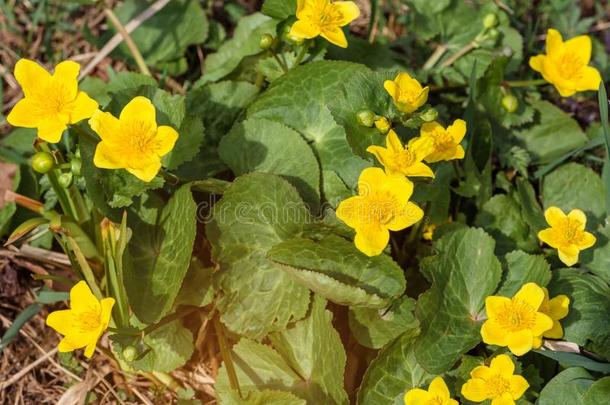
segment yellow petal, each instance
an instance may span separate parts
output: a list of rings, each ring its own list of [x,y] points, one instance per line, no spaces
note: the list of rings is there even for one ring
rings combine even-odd
[[[456,119],[453,124],[448,127],[447,132],[452,136],[454,143],[458,144],[462,141],[466,133],[466,122],[461,119]]]
[[[421,86],[417,80],[416,80],[406,72],[400,72],[395,79],[395,81],[399,88],[404,88],[413,87],[417,89],[421,90]]]
[[[107,141],[114,144],[120,144],[123,142],[120,137],[121,131],[120,121],[110,113],[97,110],[88,122],[92,130],[98,134],[103,141]]]
[[[64,93],[66,91],[66,98],[71,99],[76,98],[78,91],[78,80],[77,80],[80,69],[80,65],[73,61],[63,61],[56,66],[53,74],[52,79]]]
[[[564,48],[563,38],[560,32],[554,29],[550,29],[547,31],[546,44],[546,52],[548,56],[554,57],[557,55],[562,53]]]
[[[384,83],[384,89],[388,92],[390,96],[394,99],[396,98],[396,93],[397,87],[395,82],[394,81],[386,80]]]
[[[360,11],[357,5],[352,1],[334,1],[333,6],[340,12],[342,16],[338,23],[341,27],[348,24],[360,16]]]
[[[484,343],[501,346],[507,346],[508,342],[508,336],[506,332],[503,327],[496,322],[488,319],[481,327],[481,336]]]
[[[573,95],[577,92],[575,88],[569,87],[560,86],[555,83],[553,83],[556,89],[562,97],[570,97]]]
[[[328,28],[321,31],[320,35],[327,40],[332,43],[338,46],[343,48],[347,48],[348,44],[346,37],[342,29],[338,27],[334,27],[332,28]]]
[[[367,196],[371,194],[380,189],[382,183],[386,182],[387,176],[381,168],[365,168],[361,173],[358,180],[358,187],[359,195],[363,196]]]
[[[510,377],[510,389],[512,397],[515,400],[521,397],[529,387],[529,383],[527,381],[523,376],[519,375],[515,375]]]
[[[63,335],[67,335],[72,329],[72,325],[76,322],[72,310],[58,310],[60,311],[55,311],[49,314],[46,319],[46,325],[52,328],[59,333]]]
[[[159,160],[140,168],[127,167],[126,170],[141,180],[145,182],[149,182],[153,180],[156,176],[161,168],[161,164],[160,160]]]
[[[490,365],[490,369],[494,372],[499,374],[504,377],[508,377],[513,375],[515,368],[514,364],[510,357],[504,353],[493,358]]]
[[[542,336],[534,336],[533,343],[532,347],[535,349],[539,349],[542,345]]]
[[[543,336],[550,339],[561,339],[563,336],[564,332],[560,322],[558,321],[553,321],[553,327],[549,330],[545,332],[544,332]]]
[[[299,38],[303,38],[308,39],[316,37],[320,35],[320,31],[319,27],[312,24],[307,20],[297,20],[292,26],[290,31],[290,35]]]
[[[557,231],[552,228],[548,228],[539,232],[537,236],[541,241],[554,248],[558,247],[560,242],[558,236],[559,236],[558,231]]]
[[[367,215],[364,212],[363,201],[363,197],[359,196],[355,196],[342,201],[337,208],[336,213],[337,218],[338,218],[352,228],[358,227],[361,223],[363,215]]]
[[[437,132],[444,132],[445,130],[442,125],[437,122],[433,122],[429,123],[424,123],[421,128],[419,133],[423,136],[430,136],[434,137]]]
[[[74,103],[74,108],[70,115],[70,123],[74,124],[82,120],[92,117],[98,108],[98,103],[90,97],[84,92],[80,91],[78,93]]]
[[[471,401],[477,402],[481,402],[488,399],[487,391],[487,385],[484,380],[476,378],[477,379],[470,379],[462,386],[461,391],[462,396]]]
[[[398,231],[406,228],[418,222],[422,219],[424,215],[424,211],[414,203],[408,202],[404,208],[400,212],[395,215],[391,221],[386,224],[387,228],[392,231]]]
[[[38,128],[38,137],[47,142],[52,143],[58,143],[61,139],[62,134],[67,127],[68,121],[67,115],[65,118],[58,115],[57,117],[46,117],[40,121]]]
[[[386,138],[386,147],[390,150],[394,152],[399,152],[403,150],[404,149],[402,143],[394,130],[390,130],[387,135]]]
[[[110,321],[112,314],[112,309],[116,301],[112,298],[105,298],[100,301],[101,310],[100,321],[101,324],[100,327],[102,331],[106,330]]]
[[[456,159],[463,159],[465,156],[465,151],[461,145],[457,145],[456,148],[455,153],[451,159],[447,159],[447,160]]]
[[[388,172],[388,167],[391,160],[392,154],[385,148],[375,145],[367,147],[366,151],[374,155],[377,160],[386,168],[386,172]]]
[[[471,369],[470,375],[472,378],[486,380],[490,378],[493,374],[491,370],[488,366],[483,365],[475,367],[472,371]]]
[[[6,119],[9,124],[17,127],[34,128],[38,127],[40,120],[36,113],[35,115],[33,112],[37,107],[29,98],[25,98],[18,101],[9,114]]]
[[[113,149],[107,142],[103,141],[97,144],[94,156],[94,165],[99,168],[106,169],[119,169],[125,167],[125,163],[123,159],[123,155],[115,149]]]
[[[544,66],[544,62],[546,57],[545,55],[536,55],[538,56],[534,56],[529,59],[529,65],[533,70],[538,72],[542,72]]]
[[[427,405],[432,397],[428,392],[422,389],[418,388],[413,388],[408,391],[404,396],[404,401],[405,405]]]
[[[71,352],[77,349],[84,347],[86,345],[86,341],[84,344],[79,338],[79,340],[75,340],[73,336],[66,336],[59,342],[58,347],[58,351],[61,353]]]
[[[553,325],[553,321],[548,315],[538,312],[535,316],[534,323],[532,327],[532,331],[533,335],[538,336],[551,329]]]
[[[582,211],[578,209],[574,209],[568,213],[567,217],[571,219],[580,223],[579,230],[584,230],[586,225],[587,218],[583,211]]]
[[[394,175],[390,176],[384,174],[385,177],[381,183],[377,186],[379,190],[384,191],[393,196],[401,206],[407,204],[413,192],[414,186],[412,182],[405,177],[401,175]]]
[[[36,62],[26,59],[20,59],[15,66],[14,74],[15,78],[21,86],[24,94],[27,97],[39,91],[41,87],[45,87],[51,80],[51,74]]]
[[[592,48],[592,43],[590,37],[585,35],[581,35],[570,39],[564,42],[565,48],[566,51],[571,53],[578,57],[578,58],[584,65],[588,64],[591,58]]]
[[[96,339],[91,341],[86,345],[84,353],[85,357],[90,359],[93,355],[94,354],[97,342],[98,339]]]
[[[389,232],[387,229],[376,226],[368,226],[356,230],[355,243],[356,248],[369,257],[376,256],[382,253],[389,241]]]
[[[485,306],[486,312],[489,318],[497,318],[501,314],[505,312],[507,307],[511,306],[511,299],[507,297],[499,296],[488,296],[485,300]]]
[[[429,91],[430,90],[428,86],[426,86],[426,87],[422,89],[422,91],[418,97],[416,101],[416,107],[418,108],[420,107],[426,103],[428,99]]]
[[[490,405],[515,405],[515,401],[512,399],[512,395],[510,393],[506,392],[504,393],[498,397],[493,398]]]
[[[577,263],[579,258],[579,251],[577,247],[573,245],[569,246],[558,248],[558,257],[566,266],[570,267]]]
[[[434,178],[435,177],[434,173],[431,168],[422,162],[417,162],[419,163],[415,163],[408,168],[404,174],[410,177],[430,177]]]
[[[156,111],[154,106],[148,98],[141,96],[137,96],[130,101],[123,109],[120,114],[119,120],[122,122],[145,122],[151,124],[156,129]]]
[[[544,214],[547,222],[551,227],[556,227],[561,225],[566,217],[563,211],[559,207],[552,206],[547,209]]]
[[[160,126],[157,130],[156,138],[155,139],[157,146],[157,152],[159,156],[163,156],[167,154],[174,148],[175,144],[179,137],[178,132],[174,128],[167,126]]]
[[[595,68],[590,66],[583,67],[583,74],[581,79],[577,81],[576,86],[578,91],[597,90],[599,89],[599,86],[602,79],[599,71]]]
[[[545,298],[544,292],[541,287],[534,283],[530,282],[522,286],[520,290],[515,294],[514,298],[517,300],[522,301],[527,303],[537,311],[540,306]]]
[[[89,311],[93,309],[99,313],[100,309],[100,303],[91,291],[89,287],[85,281],[80,281],[70,289],[70,303],[71,309],[77,312],[85,312]]]
[[[434,396],[444,398],[448,398],[451,396],[448,388],[445,382],[442,377],[435,377],[432,381],[429,386],[428,392]]]
[[[557,320],[565,318],[569,314],[569,309],[570,299],[565,295],[559,295],[551,299],[550,299],[548,304],[549,312],[548,314],[552,319]]]
[[[592,247],[596,243],[596,239],[594,235],[588,232],[583,232],[582,238],[578,243],[578,248],[582,250]]]
[[[533,346],[533,339],[534,337],[531,330],[526,329],[515,332],[509,333],[507,339],[508,345],[507,345],[511,352],[516,355],[519,356],[523,355],[531,350]]]

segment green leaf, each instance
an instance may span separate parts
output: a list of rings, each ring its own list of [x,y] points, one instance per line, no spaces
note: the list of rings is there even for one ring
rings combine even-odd
[[[511,297],[525,284],[529,282],[533,282],[542,287],[546,287],[551,279],[550,265],[546,261],[543,255],[531,255],[521,251],[514,251],[506,254],[507,270],[499,290],[496,295]]]
[[[544,177],[542,184],[542,199],[544,203],[545,209],[551,206],[556,206],[562,209],[566,214],[573,209],[577,208],[585,212],[589,221],[588,228],[595,227],[606,216],[603,184],[598,174],[591,169],[574,162],[563,165]]]
[[[175,301],[175,306],[184,305],[204,307],[212,302],[214,296],[213,281],[213,268],[209,267],[205,267],[197,257],[193,257],[179,292]]]
[[[138,223],[133,231],[133,237],[128,246],[129,253],[126,257],[125,282],[130,304],[138,319],[147,324],[155,323],[161,319],[172,307],[179,291],[190,264],[196,230],[197,207],[193,199],[190,188],[190,184],[186,184],[177,191],[158,215],[156,224],[152,225],[142,222]]]
[[[594,274],[603,279],[606,283],[610,284],[610,219],[607,217],[605,226],[599,228],[595,235],[597,240],[595,245],[589,250],[583,252],[583,265]]]
[[[523,147],[529,151],[535,164],[543,164],[548,163],[558,158],[574,149],[581,147],[588,141],[588,139],[576,121],[567,114],[547,101],[531,101],[531,106],[539,112],[539,120],[537,120],[535,125],[511,132],[516,137],[516,141]]]
[[[583,405],[591,405],[602,404],[608,401],[610,397],[610,377],[605,377],[593,383],[589,389],[585,394],[583,398]]]
[[[428,15],[432,15],[437,14],[443,11],[451,4],[451,0],[442,0],[431,3],[425,0],[411,0],[408,2],[412,4],[419,13]]]
[[[419,364],[414,351],[414,340],[417,334],[417,330],[409,330],[389,345],[380,351],[377,357],[369,366],[364,376],[362,384],[358,393],[358,405],[379,404],[390,404],[403,403],[403,396],[406,391],[412,388],[425,386],[436,376],[429,373]]]
[[[603,176],[605,185],[606,211],[610,214],[610,126],[608,116],[608,99],[604,81],[602,80],[599,85],[598,100],[600,111],[600,119],[605,142],[606,148],[606,158],[603,169],[605,176]]]
[[[610,374],[610,363],[602,363],[580,354],[569,352],[559,352],[548,350],[536,350],[536,352],[546,357],[548,357],[558,362],[561,366],[566,368],[571,367],[582,367],[588,370],[606,374]]]
[[[390,299],[399,297],[405,290],[405,279],[401,268],[387,255],[368,257],[357,250],[352,242],[331,234],[318,241],[302,238],[296,238],[277,244],[269,251],[268,256],[273,261],[284,265],[283,269],[313,291],[336,303],[343,305],[361,306],[377,308],[387,305]]]
[[[218,303],[222,321],[233,331],[255,339],[260,339],[271,331],[284,330],[288,323],[302,318],[306,313],[309,301],[309,291],[284,272],[279,265],[266,258],[269,249],[280,242],[293,238],[302,232],[304,224],[310,220],[310,214],[295,188],[282,178],[271,174],[253,173],[237,178],[225,192],[221,201],[214,206],[212,220],[205,229],[212,248],[213,258],[220,267],[218,274],[218,284],[220,296]]]
[[[431,288],[419,297],[416,309],[416,315],[420,322],[422,331],[415,343],[415,351],[420,364],[430,372],[437,374],[449,370],[462,354],[474,347],[480,342],[480,326],[482,319],[481,315],[486,297],[493,294],[500,280],[501,274],[501,266],[494,254],[495,241],[481,229],[465,228],[443,236],[434,246],[437,254],[423,259],[420,263],[421,270],[432,284]]]
[[[350,329],[360,344],[367,347],[375,349],[379,349],[405,332],[412,330],[419,329],[419,323],[414,316],[413,311],[415,307],[415,301],[409,297],[404,297],[394,302],[389,308],[379,309],[356,307],[351,307],[349,311],[349,323]]]
[[[176,320],[160,327],[143,338],[144,342],[151,350],[140,359],[139,359],[128,364],[138,370],[148,372],[170,372],[184,365],[190,358],[194,352],[193,337],[191,331],[183,326],[180,320]]]
[[[207,56],[204,65],[204,75],[201,79],[203,83],[217,81],[227,76],[236,69],[244,57],[255,55],[261,53],[262,51],[259,45],[260,39],[263,34],[275,34],[275,28],[278,22],[260,13],[256,13],[240,19],[234,33],[233,38],[222,44],[216,53]]]
[[[224,405],[306,405],[306,401],[288,392],[272,390],[267,389],[262,391],[254,390],[248,392],[245,398],[241,398],[238,392],[233,390],[229,391],[222,397]]]
[[[320,173],[318,163],[310,147],[298,133],[282,124],[265,119],[249,119],[237,125],[233,129],[221,142],[218,151],[221,158],[232,170],[236,176],[255,171],[280,175],[288,181],[300,191],[302,197],[314,213],[318,210],[320,203]]]
[[[169,74],[176,75],[186,72],[186,63],[174,64],[178,61],[184,60],[184,54],[189,46],[203,43],[208,35],[208,21],[205,13],[198,0],[173,0],[151,17],[138,26],[130,35],[147,64],[162,70],[169,67]],[[121,23],[125,24],[150,7],[150,2],[143,0],[127,0],[114,10]],[[131,53],[124,43],[118,48],[121,55],[132,60]]]
[[[244,337],[233,348],[232,356],[241,392],[246,395],[253,391],[269,390],[289,392],[311,404],[348,404],[347,395],[343,388],[343,377],[346,360],[346,356],[338,333],[332,326],[332,313],[325,309],[326,301],[315,296],[309,317],[298,322],[292,327],[280,332],[269,335],[271,346],[257,343]],[[223,365],[218,374],[215,388],[222,403],[231,392],[225,365]]]
[[[537,405],[571,404],[576,405],[584,404],[583,399],[585,394],[589,389],[593,383],[593,377],[584,369],[577,367],[573,367],[565,370],[560,373],[547,383],[540,393],[540,397],[538,398]]]
[[[271,17],[275,18],[279,20],[283,20],[293,15],[295,15],[297,7],[297,0],[265,0],[262,7],[262,12],[267,15]]]
[[[548,288],[551,296],[562,294],[567,295],[570,299],[569,315],[560,322],[565,330],[564,340],[589,347],[600,355],[610,358],[610,320],[607,315],[610,311],[610,287],[598,277],[573,269],[561,269],[553,272],[553,278]]]

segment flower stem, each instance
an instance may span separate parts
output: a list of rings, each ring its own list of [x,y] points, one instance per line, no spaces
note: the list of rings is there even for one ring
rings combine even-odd
[[[423,67],[424,70],[428,70],[434,67],[441,57],[445,54],[447,50],[447,46],[443,44],[436,47],[435,51],[432,54],[424,64]]]
[[[232,359],[231,355],[226,338],[223,331],[223,327],[217,315],[213,319],[215,329],[222,357],[225,364],[231,388],[237,391],[240,397],[242,396],[234,365]]]
[[[441,68],[445,68],[450,66],[459,59],[480,46],[480,44],[476,41],[472,41],[467,44],[452,55],[440,65]]]
[[[301,46],[301,47],[300,51],[295,60],[293,68],[299,66],[309,49],[310,42],[309,40],[305,40]]]
[[[104,12],[106,16],[120,33],[124,40],[139,68],[142,73],[148,76],[152,76],[152,75],[146,64],[142,55],[138,49],[135,43],[123,25],[118,18],[110,8],[105,8]]]
[[[547,81],[543,79],[537,79],[535,80],[513,81],[507,81],[503,82],[503,85],[513,88],[518,87],[523,87],[538,86],[542,85],[547,84]]]

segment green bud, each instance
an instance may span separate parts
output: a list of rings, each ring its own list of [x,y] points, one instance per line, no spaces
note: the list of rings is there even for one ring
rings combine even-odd
[[[498,24],[498,20],[497,15],[493,13],[490,13],[485,16],[483,20],[483,24],[486,29],[490,29],[496,27]]]
[[[137,350],[134,346],[130,345],[126,347],[125,347],[122,352],[123,357],[126,361],[130,362],[134,361],[137,355]]]
[[[431,122],[436,120],[438,116],[438,112],[437,110],[433,108],[429,108],[420,115],[421,120],[425,122]]]
[[[499,38],[500,34],[500,33],[497,29],[493,28],[487,32],[487,38],[493,41],[495,41]]]
[[[510,113],[514,112],[518,109],[519,105],[518,98],[511,94],[507,94],[502,98],[501,102],[504,109]]]
[[[391,125],[387,118],[383,117],[379,117],[375,122],[375,127],[383,134],[387,134],[391,128]]]
[[[300,45],[304,42],[304,38],[293,36],[295,35],[289,34],[287,35],[286,36],[286,40],[290,43],[294,45]]]
[[[371,128],[375,123],[375,117],[376,117],[375,113],[369,110],[362,110],[357,113],[357,121],[360,125]]]
[[[268,34],[263,34],[260,39],[259,45],[261,49],[266,50],[272,47],[274,41],[274,37],[272,35]]]
[[[78,175],[77,176],[81,174],[82,162],[80,158],[74,157],[73,157],[70,162],[71,171],[74,175]]]
[[[73,175],[70,171],[70,173],[62,173],[62,174],[58,176],[58,182],[61,187],[65,188],[69,188],[72,184],[73,179]]]
[[[44,174],[50,171],[54,167],[55,163],[53,156],[49,153],[45,152],[37,152],[32,158],[31,164],[33,169],[40,174]]]

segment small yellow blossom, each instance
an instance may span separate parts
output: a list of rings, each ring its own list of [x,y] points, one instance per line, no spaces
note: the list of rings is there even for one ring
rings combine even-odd
[[[528,388],[529,384],[523,376],[519,375],[514,375],[515,366],[509,355],[501,354],[492,359],[490,366],[479,366],[473,369],[470,373],[471,377],[462,387],[461,392],[464,397],[470,401],[477,402],[482,402],[486,400],[491,400],[491,405],[514,405],[516,400],[520,398]]]
[[[530,58],[529,63],[532,69],[541,73],[544,79],[555,86],[561,96],[568,97],[578,92],[598,89],[601,79],[599,71],[595,68],[588,65],[591,59],[592,45],[591,40],[587,35],[578,36],[564,42],[561,33],[554,29],[548,29],[546,43],[546,55],[538,55]]]
[[[387,134],[391,129],[391,124],[387,118],[385,117],[381,117],[377,119],[374,122],[375,127],[383,134]]]
[[[411,140],[406,147],[403,146],[395,131],[390,130],[386,138],[386,148],[378,146],[371,146],[367,148],[368,152],[373,154],[384,167],[388,175],[400,174],[409,177],[434,177],[434,174],[428,166],[422,162],[424,158],[430,154],[434,149],[433,142],[429,139],[419,137]]]
[[[427,391],[420,388],[413,388],[406,392],[404,396],[404,405],[458,405],[457,401],[451,398],[450,392],[445,382],[442,377],[435,377],[432,382],[431,382]]]
[[[389,241],[389,231],[398,231],[406,228],[414,224],[423,218],[423,210],[409,200],[413,191],[413,184],[403,176],[389,176],[380,168],[368,168],[363,170],[359,178],[358,185],[359,195],[346,199],[338,205],[336,216],[348,225],[356,230],[355,245],[360,251],[369,256],[379,255],[387,245]]]
[[[7,117],[7,122],[14,126],[30,128],[37,128],[38,137],[47,142],[56,143],[60,141],[62,134],[69,124],[74,124],[92,116],[98,107],[97,102],[91,98],[84,92],[78,90],[78,76],[80,69],[80,65],[72,61],[65,61],[58,64],[52,75],[36,62],[26,59],[20,59],[15,66],[14,76],[21,86],[25,97],[17,103]]]
[[[155,108],[149,99],[139,96],[131,100],[123,109],[118,119],[109,113],[98,111],[89,121],[91,128],[99,135],[102,140],[97,146],[94,158],[95,166],[106,169],[125,169],[142,181],[149,182],[157,175],[161,167],[161,158],[170,152],[174,147],[179,135],[171,126],[157,126]]]
[[[360,16],[360,11],[357,5],[352,1],[311,0],[297,0],[297,10],[296,14],[297,20],[292,26],[289,34],[296,38],[310,39],[321,36],[330,42],[340,47],[346,48],[348,45],[345,35],[341,27],[347,25]]]
[[[577,263],[580,251],[591,247],[595,244],[596,239],[592,234],[585,231],[586,221],[586,216],[581,210],[577,209],[571,211],[566,215],[559,207],[550,207],[545,212],[545,217],[550,227],[543,230],[538,233],[538,237],[540,240],[553,248],[558,250],[559,259],[567,266],[571,266]]]
[[[422,125],[420,133],[422,138],[430,139],[433,143],[433,150],[424,160],[429,163],[441,161],[446,161],[456,159],[463,159],[465,155],[465,151],[460,144],[466,133],[466,121],[457,118],[454,123],[445,129],[444,127],[437,122],[425,123]]]
[[[46,324],[64,336],[58,346],[58,352],[70,352],[82,348],[86,348],[84,353],[87,358],[91,358],[95,350],[97,342],[108,326],[110,320],[112,308],[115,302],[114,298],[105,298],[100,301],[93,295],[86,282],[80,281],[70,290],[70,309],[57,311],[50,313],[46,320]]]
[[[543,302],[540,307],[539,311],[549,316],[553,320],[553,325],[551,329],[543,333],[543,337],[554,339],[561,339],[564,333],[563,329],[559,321],[568,315],[570,300],[566,295],[559,295],[551,299],[550,298],[547,288],[543,288],[545,295]]]
[[[545,296],[543,289],[534,283],[527,283],[518,291],[512,299],[501,296],[488,296],[485,301],[485,306],[488,318],[481,328],[481,335],[484,343],[495,345],[507,346],[512,353],[519,356],[528,352],[533,348],[541,347],[542,335],[553,327],[553,320],[547,315],[541,312],[540,308]]]
[[[394,80],[395,81],[387,80],[384,83],[384,87],[392,98],[398,110],[405,113],[411,113],[415,111],[426,103],[428,98],[429,88],[428,86],[423,88],[419,82],[408,74],[403,72],[398,74]]]
[[[435,229],[436,231],[437,226],[436,224],[428,223],[427,223],[424,228],[422,235],[423,240],[431,241],[433,240]]]

